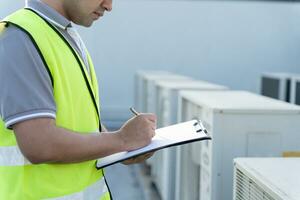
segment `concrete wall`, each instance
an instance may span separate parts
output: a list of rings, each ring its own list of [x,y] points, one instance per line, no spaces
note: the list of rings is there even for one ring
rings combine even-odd
[[[136,70],[145,69],[155,69],[166,70],[225,85],[233,89],[241,89],[259,92],[259,77],[261,72],[272,71],[300,72],[300,3],[249,1],[210,1],[148,0],[114,0],[114,10],[105,16],[91,28],[78,28],[93,57],[99,79],[103,116],[104,120],[107,116],[126,118],[129,114],[128,107],[133,104],[133,76]],[[0,6],[0,18],[22,4],[18,1],[2,0]]]

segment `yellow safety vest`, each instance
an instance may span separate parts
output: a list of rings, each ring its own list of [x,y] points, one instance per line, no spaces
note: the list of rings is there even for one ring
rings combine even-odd
[[[48,71],[52,81],[54,97],[57,109],[56,116],[56,124],[57,126],[83,134],[99,131],[100,125],[98,93],[98,85],[93,65],[90,57],[88,53],[88,57],[91,76],[89,76],[80,57],[57,30],[50,24],[36,13],[29,9],[22,9],[6,17],[0,24],[0,33],[5,31],[5,26],[15,26],[26,33],[30,38],[37,49]],[[95,160],[72,164],[40,164],[36,165],[32,164],[23,156],[18,147],[16,141],[13,131],[6,129],[3,121],[0,117],[0,199],[8,200],[32,199],[95,199],[110,200],[110,194],[105,179],[103,170],[97,170],[95,167]]]

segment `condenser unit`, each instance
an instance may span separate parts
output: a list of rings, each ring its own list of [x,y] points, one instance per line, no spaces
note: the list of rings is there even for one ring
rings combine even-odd
[[[265,96],[277,99],[288,102],[290,101],[290,89],[291,77],[294,75],[287,73],[264,73],[261,77],[261,94]]]
[[[223,90],[227,90],[227,87],[211,83],[205,81],[191,80],[160,80],[155,82],[155,95],[156,101],[155,105],[156,109],[155,113],[157,114],[157,126],[162,127],[177,123],[178,103],[178,95],[179,91],[187,90],[200,91]],[[171,147],[173,148],[168,148],[156,153],[153,158],[155,161],[153,165],[153,174],[156,185],[160,193],[163,200],[174,200],[175,196],[175,188],[176,166],[176,154],[175,147]]]
[[[300,107],[285,102],[243,91],[185,91],[179,93],[180,118],[186,120],[197,118],[201,119],[208,132],[211,136],[213,140],[200,143],[196,143],[177,148],[177,166],[178,166],[176,182],[176,200],[183,199],[218,200],[232,200],[233,166],[233,159],[237,157],[269,157],[280,156],[287,151],[300,151]]]
[[[234,176],[233,199],[236,200],[299,200],[300,198],[300,158],[238,158],[234,160]]]
[[[294,104],[300,105],[300,75],[298,76],[294,76],[291,78],[291,82],[290,97],[290,102]]]

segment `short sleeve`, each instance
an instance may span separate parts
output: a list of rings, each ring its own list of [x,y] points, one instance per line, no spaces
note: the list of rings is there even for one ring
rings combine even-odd
[[[27,34],[20,29],[12,25],[10,25],[0,36],[0,114],[2,119],[5,123],[6,127],[10,129],[13,124],[29,119],[41,117],[46,117],[55,118],[56,107],[53,95],[53,89],[50,76],[35,46]]]

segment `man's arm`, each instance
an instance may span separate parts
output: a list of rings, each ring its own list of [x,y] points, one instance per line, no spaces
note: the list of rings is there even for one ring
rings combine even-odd
[[[148,145],[155,133],[156,120],[154,115],[148,114],[143,114],[128,120],[121,129],[115,132],[104,132],[96,134],[79,134],[56,126],[55,120],[48,118],[39,118],[25,121],[13,125],[13,129],[15,133],[19,147],[26,158],[31,162],[35,164],[48,163],[73,163],[96,159],[110,155],[117,152],[133,150]]]

